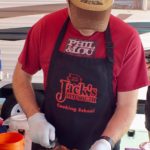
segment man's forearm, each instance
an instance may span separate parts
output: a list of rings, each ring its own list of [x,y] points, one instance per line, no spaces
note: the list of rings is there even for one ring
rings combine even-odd
[[[27,74],[21,70],[21,65],[19,64],[17,64],[14,74],[13,79],[13,89],[17,100],[20,105],[27,116],[28,117],[32,116],[34,113],[39,112],[39,108],[36,102],[34,91],[32,87],[31,81],[31,77]]]
[[[120,108],[118,109],[117,109],[115,113],[107,126],[104,132],[103,131],[103,135],[111,137],[115,143],[118,142],[118,141],[124,134],[125,133],[127,132],[132,122],[135,115],[135,109],[134,111],[132,107],[132,111],[131,108],[125,109],[127,108]]]
[[[109,122],[102,135],[111,137],[115,143],[127,132],[135,116],[137,107],[137,90],[129,92],[123,92],[125,93],[122,97],[122,94],[120,94],[117,105],[117,107],[113,116]]]

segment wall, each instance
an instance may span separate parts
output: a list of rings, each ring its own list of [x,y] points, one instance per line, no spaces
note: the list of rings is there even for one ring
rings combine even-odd
[[[11,2],[8,0],[3,0],[5,1],[0,0],[0,48],[2,55],[2,67],[4,74],[3,78],[5,79],[3,80],[7,80],[11,81],[14,68],[16,63],[17,63],[17,59],[23,47],[23,45],[25,41],[26,35],[30,27],[42,17],[48,13],[50,13],[66,6],[63,4],[66,0],[37,0],[33,2],[33,0],[25,0],[27,1],[21,0],[11,0]],[[33,81],[34,82],[42,83],[42,73],[41,71],[34,76]]]
[[[143,0],[115,0],[114,8],[129,9],[142,9]]]
[[[148,0],[147,5],[148,10],[150,10],[150,0]]]

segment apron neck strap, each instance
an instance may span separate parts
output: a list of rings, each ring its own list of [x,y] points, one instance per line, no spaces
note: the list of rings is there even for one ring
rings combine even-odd
[[[110,24],[108,24],[108,26],[105,32],[105,37],[106,45],[105,43],[106,47],[106,52],[108,60],[109,60],[112,64],[114,60],[113,55],[113,44],[111,34],[110,28]]]
[[[69,16],[68,16],[63,25],[60,32],[59,33],[55,46],[54,51],[54,53],[59,50],[59,48],[61,44],[63,38],[65,34],[67,29],[67,25],[68,25],[70,18],[69,20]]]
[[[110,26],[108,23],[108,26],[105,32],[105,37],[104,35],[106,43],[105,46],[106,44],[106,52],[108,60],[112,63],[113,63],[113,44],[111,36]],[[58,51],[61,44],[63,38],[65,34],[67,29],[67,25],[68,25],[70,19],[69,16],[68,16],[63,25],[60,32],[59,33],[56,44],[55,43],[54,53],[56,53]]]

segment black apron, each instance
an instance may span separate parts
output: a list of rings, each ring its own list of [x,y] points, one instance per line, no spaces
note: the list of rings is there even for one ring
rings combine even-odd
[[[88,150],[95,141],[100,139],[100,137],[108,123],[113,114],[115,110],[116,104],[116,97],[113,92],[113,46],[109,26],[108,27],[105,33],[106,49],[106,58],[89,58],[74,56],[59,51],[60,46],[67,29],[69,17],[64,24],[57,39],[48,72],[46,92],[43,110],[45,114],[46,118],[56,129],[56,136],[58,140],[59,144],[64,145],[70,149],[75,148],[79,150]]]

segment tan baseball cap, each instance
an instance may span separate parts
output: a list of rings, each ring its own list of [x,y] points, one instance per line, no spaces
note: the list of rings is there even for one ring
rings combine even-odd
[[[69,0],[70,4],[70,6],[71,20],[74,26],[78,29],[90,29],[102,32],[106,30],[108,24],[111,11],[111,8],[113,4],[114,0]]]

